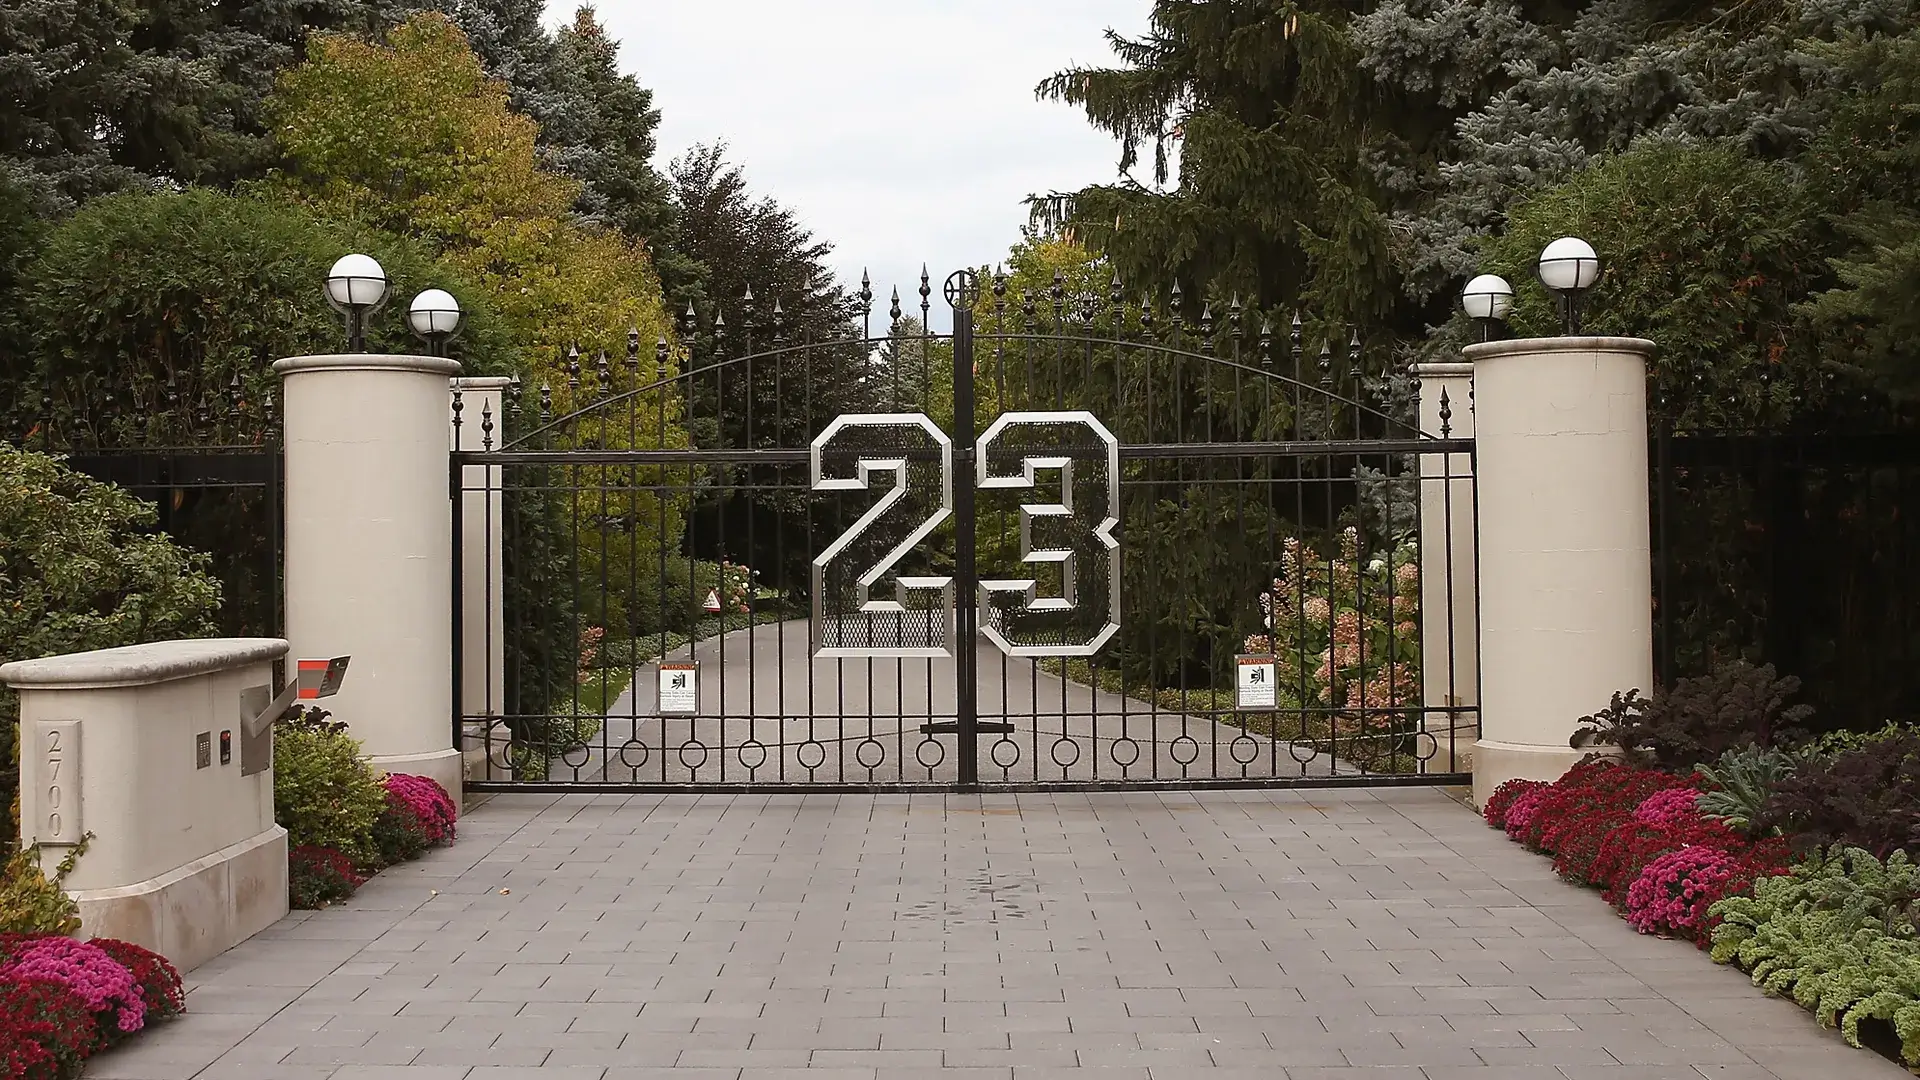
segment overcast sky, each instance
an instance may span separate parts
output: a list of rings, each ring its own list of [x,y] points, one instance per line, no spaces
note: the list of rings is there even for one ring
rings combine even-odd
[[[999,259],[1019,237],[1024,196],[1114,179],[1118,144],[1091,128],[1077,109],[1036,99],[1032,89],[1045,76],[1071,65],[1111,62],[1102,32],[1108,26],[1130,35],[1144,31],[1151,0],[1045,0],[1020,6],[923,0],[601,0],[599,15],[621,46],[622,67],[652,89],[661,112],[661,165],[694,144],[724,139],[755,190],[795,209],[816,235],[835,244],[832,265],[844,283],[856,284],[864,266],[873,272],[878,313],[894,283],[912,308],[923,261],[932,272],[937,326],[947,325],[938,289],[948,270]],[[550,21],[570,20],[575,0],[548,0]]]

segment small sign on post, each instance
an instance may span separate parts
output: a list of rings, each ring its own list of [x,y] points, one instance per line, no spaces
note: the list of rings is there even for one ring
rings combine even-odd
[[[657,677],[656,714],[663,716],[691,716],[697,714],[699,706],[698,661],[661,661],[658,666]]]
[[[703,610],[708,613],[719,613],[722,609],[717,590],[710,590],[703,604]]]
[[[1277,664],[1273,655],[1241,655],[1236,657],[1236,710],[1269,710],[1277,708]]]

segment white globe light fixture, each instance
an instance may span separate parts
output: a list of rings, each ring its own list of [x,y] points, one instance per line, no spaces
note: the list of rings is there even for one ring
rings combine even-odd
[[[407,322],[413,333],[428,343],[431,355],[440,356],[445,354],[446,345],[458,334],[462,319],[462,312],[455,298],[443,289],[424,290],[411,301],[407,315]]]
[[[1592,246],[1585,241],[1575,237],[1562,237],[1551,242],[1540,254],[1537,270],[1540,281],[1556,298],[1560,307],[1564,331],[1568,336],[1580,333],[1580,306],[1584,294],[1598,282],[1603,268]]]
[[[350,352],[365,352],[365,318],[383,304],[387,296],[388,282],[385,273],[378,263],[369,256],[355,253],[343,256],[330,269],[325,285],[325,294],[329,304],[346,316]]]
[[[1502,277],[1490,274],[1481,274],[1470,280],[1462,291],[1461,302],[1463,310],[1476,324],[1482,341],[1493,340],[1512,307],[1514,294],[1511,285]]]

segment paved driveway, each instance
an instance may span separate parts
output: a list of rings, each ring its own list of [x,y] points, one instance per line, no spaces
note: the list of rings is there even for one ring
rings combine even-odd
[[[498,798],[465,820],[459,845],[374,879],[348,907],[295,917],[193,974],[189,1016],[95,1063],[90,1077],[148,1080],[772,1080],[1037,1080],[1041,1078],[1251,1080],[1843,1080],[1902,1077],[1905,1072],[1820,1030],[1793,1004],[1763,999],[1739,973],[1713,966],[1690,946],[1636,936],[1590,894],[1570,889],[1439,791],[962,796],[515,796]]]

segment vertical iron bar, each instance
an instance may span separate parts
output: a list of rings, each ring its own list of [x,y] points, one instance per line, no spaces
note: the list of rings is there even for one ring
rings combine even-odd
[[[956,628],[954,646],[956,666],[956,751],[958,758],[958,782],[964,789],[978,786],[978,653],[975,647],[978,609],[975,531],[976,517],[974,474],[975,449],[973,364],[974,358],[974,316],[971,305],[963,300],[953,307],[953,364],[955,465],[960,474],[954,485],[956,588]]]

